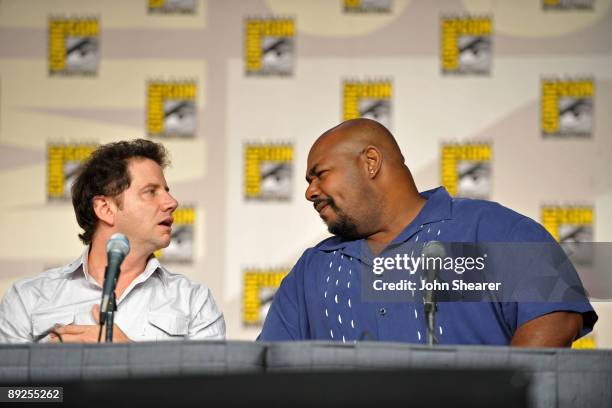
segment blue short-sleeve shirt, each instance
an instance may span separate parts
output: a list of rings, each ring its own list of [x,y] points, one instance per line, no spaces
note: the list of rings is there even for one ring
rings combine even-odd
[[[345,342],[359,340],[371,340],[426,343],[426,324],[423,302],[376,302],[363,300],[360,288],[364,240],[346,241],[338,237],[332,237],[305,251],[292,270],[283,281],[275,296],[258,339],[266,341],[318,339]],[[421,241],[470,242],[554,242],[554,238],[538,223],[497,203],[481,200],[451,198],[443,187],[420,193],[427,201],[420,213],[399,235],[390,245]],[[584,323],[580,336],[591,331],[597,318],[588,300],[574,302],[439,302],[436,318],[436,336],[440,344],[480,344],[503,345],[509,344],[516,329],[525,322],[554,311],[571,311],[583,314]]]

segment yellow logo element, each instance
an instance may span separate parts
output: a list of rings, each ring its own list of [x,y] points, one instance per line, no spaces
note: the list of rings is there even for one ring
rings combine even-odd
[[[291,198],[292,188],[292,175],[294,152],[294,147],[290,144],[247,144],[244,148],[244,157],[245,163],[244,168],[245,174],[244,193],[246,199],[275,199],[286,200]]]
[[[50,18],[48,24],[48,61],[50,74],[95,74],[97,71],[99,56],[99,40],[100,26],[97,18],[72,18],[68,19],[60,18]]]
[[[573,342],[571,348],[574,349],[596,349],[597,347],[596,339],[595,339],[594,335],[587,335]]]
[[[593,10],[594,0],[543,0],[542,7],[543,10]]]
[[[154,137],[158,136],[165,137],[194,137],[196,129],[196,105],[197,85],[195,81],[172,81],[168,82],[160,81],[149,81],[147,85],[147,131],[149,136]]]
[[[191,14],[195,13],[196,5],[196,0],[182,0],[178,1],[174,0],[148,0],[148,9],[149,13],[154,14],[154,13],[165,14],[179,13],[184,14]]]
[[[165,262],[188,263],[193,262],[194,248],[194,231],[196,215],[196,209],[192,206],[185,206],[176,209],[173,214],[172,236],[171,241],[169,246],[155,252],[155,256]]]
[[[541,83],[541,127],[543,136],[571,136],[588,137],[592,134],[594,83],[592,79],[565,80],[555,79],[543,79]]]
[[[276,269],[246,269],[243,273],[243,296],[242,300],[243,310],[243,323],[246,325],[261,325],[265,319],[269,307],[275,293],[285,276],[288,274],[289,270],[285,268],[280,268]]]
[[[573,241],[580,242],[588,242],[592,240],[592,228],[594,215],[593,208],[588,206],[568,206],[564,207],[558,206],[543,206],[541,212],[542,224],[551,235],[559,242]]]
[[[484,143],[469,143],[465,144],[442,144],[441,171],[441,183],[447,190],[450,195],[455,196],[475,198],[488,198],[491,193],[491,175],[492,145]]]
[[[293,19],[282,19],[247,19],[245,23],[245,50],[246,74],[251,75],[291,75],[293,71],[294,59],[294,49],[295,23]]]
[[[452,73],[465,74],[469,73],[476,74],[489,74],[491,65],[492,31],[492,21],[490,17],[465,17],[463,18],[453,17],[441,19],[441,67],[444,74]]]
[[[391,11],[391,0],[343,0],[343,6],[344,12],[349,13],[387,13]]]
[[[90,155],[98,146],[94,144],[75,144],[71,145],[63,144],[51,144],[47,146],[47,196],[49,200],[70,200],[71,195],[70,190],[79,169],[79,165],[90,156]]]
[[[343,86],[343,120],[353,119],[362,117],[376,120],[388,128],[391,128],[391,101],[393,88],[391,80],[384,80],[380,81],[344,81]]]

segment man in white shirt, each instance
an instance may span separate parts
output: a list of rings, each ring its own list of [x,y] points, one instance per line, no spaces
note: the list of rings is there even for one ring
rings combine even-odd
[[[96,342],[98,338],[97,320],[107,258],[106,245],[112,234],[119,232],[126,235],[130,243],[130,251],[123,262],[115,291],[117,302],[113,342],[176,339],[223,339],[225,335],[225,321],[208,288],[181,275],[169,273],[153,255],[156,250],[167,247],[171,242],[172,214],[178,204],[169,191],[163,172],[168,162],[165,148],[161,144],[139,139],[132,141],[107,144],[97,149],[81,168],[72,188],[72,200],[77,220],[84,232],[78,236],[87,247],[77,260],[67,265],[47,271],[33,278],[22,280],[11,287],[0,304],[0,343],[11,343],[35,341]]]

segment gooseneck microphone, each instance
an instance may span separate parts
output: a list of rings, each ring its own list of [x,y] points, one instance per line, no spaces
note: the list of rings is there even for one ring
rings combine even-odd
[[[445,247],[438,241],[430,241],[424,245],[423,249],[425,280],[428,283],[434,284],[439,275],[439,269],[437,265],[441,265],[446,255]],[[435,333],[435,317],[437,310],[435,292],[432,287],[425,290],[424,299],[424,308],[428,330],[427,338],[429,346],[438,343]]]
[[[106,249],[107,253],[107,263],[100,307],[99,322],[101,328],[111,313],[112,321],[112,314],[115,310],[114,292],[120,272],[120,266],[123,261],[129,252],[130,248],[129,242],[126,236],[120,233],[114,233],[107,243]]]

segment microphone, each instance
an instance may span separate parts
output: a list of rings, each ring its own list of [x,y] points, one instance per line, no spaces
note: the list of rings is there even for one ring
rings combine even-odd
[[[430,241],[424,245],[423,250],[425,277],[426,282],[433,285],[439,274],[439,268],[441,268],[443,260],[446,256],[446,252],[444,246],[438,241]],[[428,344],[430,345],[437,344],[437,339],[435,336],[435,315],[437,308],[435,297],[435,292],[432,287],[425,290],[424,303],[424,307],[428,329]]]
[[[120,233],[114,233],[107,243],[106,249],[107,251],[107,264],[100,308],[100,317],[99,322],[101,327],[106,320],[108,312],[112,312],[114,308],[110,301],[113,295],[120,272],[120,266],[126,256],[129,252],[130,248],[129,242],[126,236]]]

